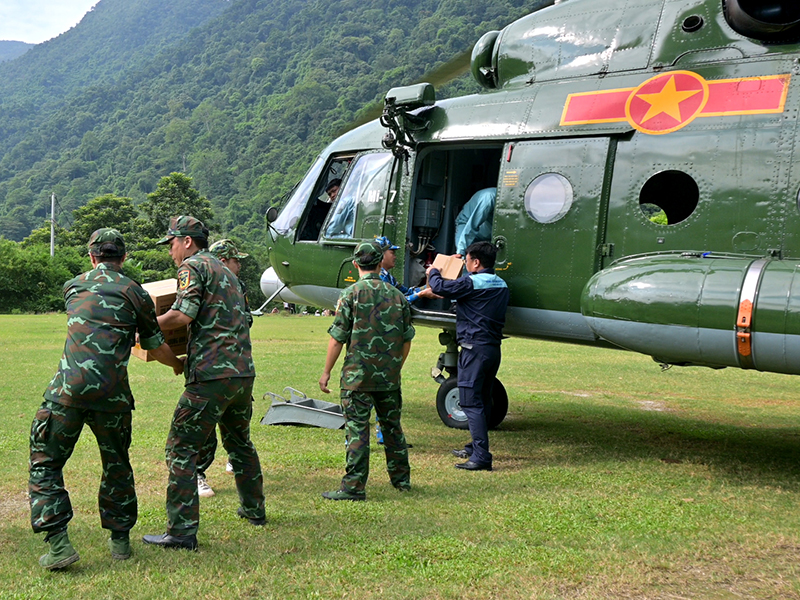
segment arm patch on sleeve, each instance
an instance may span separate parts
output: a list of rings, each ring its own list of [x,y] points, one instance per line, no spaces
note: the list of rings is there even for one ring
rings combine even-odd
[[[179,290],[185,290],[189,286],[190,282],[190,271],[187,269],[178,272]]]

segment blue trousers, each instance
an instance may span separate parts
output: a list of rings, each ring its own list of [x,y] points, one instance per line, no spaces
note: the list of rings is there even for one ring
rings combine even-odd
[[[481,465],[492,465],[492,456],[489,450],[488,423],[487,409],[485,399],[491,398],[494,383],[501,361],[501,346],[475,345],[471,348],[462,347],[458,362],[459,405],[467,417],[472,441],[465,446],[465,451],[471,456],[470,460]]]

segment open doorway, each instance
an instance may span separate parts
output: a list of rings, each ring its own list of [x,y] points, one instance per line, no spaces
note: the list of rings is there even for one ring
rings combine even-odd
[[[464,221],[459,216],[467,203],[480,191],[497,187],[503,146],[433,148],[421,151],[415,176],[411,210],[408,224],[405,269],[405,282],[412,287],[425,283],[425,270],[439,253],[454,255],[457,251],[457,220]],[[444,301],[422,301],[418,307],[436,310],[444,308]],[[488,222],[482,231],[490,237],[493,212],[488,217]]]

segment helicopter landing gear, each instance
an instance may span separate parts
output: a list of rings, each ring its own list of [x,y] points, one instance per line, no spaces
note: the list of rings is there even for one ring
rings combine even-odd
[[[459,405],[459,392],[457,383],[458,346],[456,342],[454,332],[446,330],[439,335],[439,342],[446,348],[444,353],[440,354],[437,364],[432,371],[432,376],[440,385],[436,401],[438,414],[443,423],[449,427],[459,429],[468,429],[467,417]],[[491,397],[484,399],[488,425],[489,429],[495,429],[506,417],[508,409],[508,398],[505,388],[499,380],[495,379]],[[445,371],[449,377],[443,376]]]
[[[441,384],[437,393],[437,412],[443,423],[449,427],[464,430],[468,429],[467,417],[459,405],[459,391],[456,377],[451,377]],[[503,385],[499,380],[495,379],[491,397],[484,400],[489,430],[497,428],[507,415],[508,409],[508,398],[507,393]]]

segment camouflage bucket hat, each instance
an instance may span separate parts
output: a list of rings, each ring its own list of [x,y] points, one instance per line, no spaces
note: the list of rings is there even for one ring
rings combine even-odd
[[[220,259],[229,259],[233,258],[240,259],[247,258],[249,254],[239,252],[235,245],[228,238],[214,242],[209,248],[209,252],[211,253]]]
[[[102,228],[93,232],[88,243],[88,248],[91,255],[102,257],[120,257],[125,255],[125,244],[123,236],[118,230],[111,228]]]
[[[361,242],[357,247],[353,259],[360,267],[373,267],[379,264],[383,257],[383,250],[377,241]]]
[[[156,243],[157,245],[169,243],[173,237],[187,237],[207,239],[209,232],[203,223],[194,217],[182,215],[171,218],[167,235]]]

